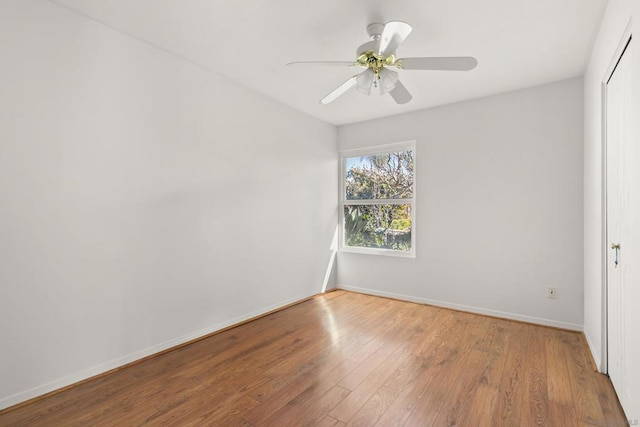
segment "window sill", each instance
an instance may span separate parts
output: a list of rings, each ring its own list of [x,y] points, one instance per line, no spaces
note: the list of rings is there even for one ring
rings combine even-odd
[[[344,247],[341,247],[339,251],[346,253],[354,253],[368,255],[385,256],[403,258],[416,258],[415,251],[400,251],[387,249],[375,248]]]

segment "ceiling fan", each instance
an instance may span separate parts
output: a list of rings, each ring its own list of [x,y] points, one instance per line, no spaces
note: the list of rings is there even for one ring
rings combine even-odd
[[[409,24],[399,21],[392,21],[385,24],[373,23],[366,28],[371,40],[358,47],[356,51],[356,61],[313,61],[291,62],[286,65],[360,66],[366,69],[362,72],[350,78],[320,100],[321,105],[331,102],[354,86],[363,93],[370,95],[373,88],[378,88],[381,95],[389,93],[396,103],[405,104],[413,98],[406,88],[398,79],[398,73],[388,68],[394,66],[399,69],[412,70],[442,70],[465,71],[475,68],[478,62],[474,57],[424,57],[396,58],[395,54],[398,47],[407,37],[413,29]]]

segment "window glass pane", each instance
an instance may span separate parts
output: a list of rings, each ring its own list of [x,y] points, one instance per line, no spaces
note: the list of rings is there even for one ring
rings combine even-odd
[[[346,200],[381,199],[392,199],[413,198],[413,192],[414,152],[411,150],[357,157],[345,157],[345,184]]]
[[[411,206],[406,204],[377,204],[373,205],[344,205],[344,212],[345,246],[356,247],[379,248],[406,251],[411,251],[411,231],[412,217]]]

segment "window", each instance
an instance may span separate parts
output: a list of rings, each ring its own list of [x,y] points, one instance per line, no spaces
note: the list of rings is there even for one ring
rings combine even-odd
[[[402,256],[415,256],[415,235],[414,231],[415,201],[415,143],[411,142],[367,149],[346,151],[342,153],[341,202],[342,230],[341,247],[344,251]]]

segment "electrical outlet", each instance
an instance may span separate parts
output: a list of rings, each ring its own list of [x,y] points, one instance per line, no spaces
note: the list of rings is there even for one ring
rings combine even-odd
[[[547,298],[552,299],[557,299],[558,297],[558,288],[556,287],[547,287]]]

